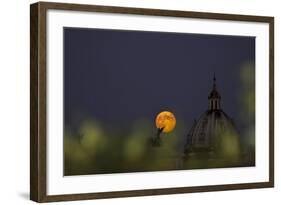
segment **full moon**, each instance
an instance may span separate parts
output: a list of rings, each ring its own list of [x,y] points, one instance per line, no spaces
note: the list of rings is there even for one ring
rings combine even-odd
[[[155,120],[156,126],[159,129],[163,129],[163,132],[166,133],[171,132],[175,127],[176,123],[176,119],[173,113],[172,113],[168,111],[163,111],[158,114]]]

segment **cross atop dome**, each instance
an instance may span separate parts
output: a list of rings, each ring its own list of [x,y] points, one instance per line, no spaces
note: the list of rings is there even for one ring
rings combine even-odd
[[[213,89],[216,89],[216,80],[215,73],[214,71],[213,84]]]

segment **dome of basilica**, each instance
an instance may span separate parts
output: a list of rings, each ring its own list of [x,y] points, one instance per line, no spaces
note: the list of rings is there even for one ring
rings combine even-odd
[[[216,83],[216,79],[214,76],[213,83],[213,87],[208,97],[208,109],[201,115],[197,121],[195,120],[187,136],[185,147],[185,155],[193,153],[197,151],[203,151],[212,152],[219,148],[224,137],[228,134],[234,135],[238,140],[239,138],[238,132],[233,121],[223,110],[221,106],[221,96],[217,90]]]

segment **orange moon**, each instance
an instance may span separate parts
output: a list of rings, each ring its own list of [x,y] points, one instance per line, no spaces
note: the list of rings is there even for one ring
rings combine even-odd
[[[156,127],[159,129],[163,128],[163,132],[167,133],[172,131],[175,128],[176,124],[176,119],[173,113],[172,113],[168,111],[163,111],[158,114],[155,120]]]

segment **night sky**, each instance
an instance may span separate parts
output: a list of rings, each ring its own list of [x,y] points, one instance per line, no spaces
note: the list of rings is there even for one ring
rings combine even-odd
[[[129,127],[138,119],[145,118],[153,122],[156,114],[163,110],[171,110],[178,119],[182,119],[189,129],[193,120],[201,115],[208,107],[208,95],[212,88],[212,80],[215,71],[218,90],[222,97],[222,108],[240,127],[239,116],[241,112],[240,100],[243,87],[240,80],[240,69],[243,64],[249,62],[255,63],[255,37],[248,37],[190,34],[168,33],[160,32],[127,31],[96,29],[64,28],[64,115],[65,125],[75,130],[83,119],[90,118],[96,119],[102,123],[117,126],[125,125]]]

